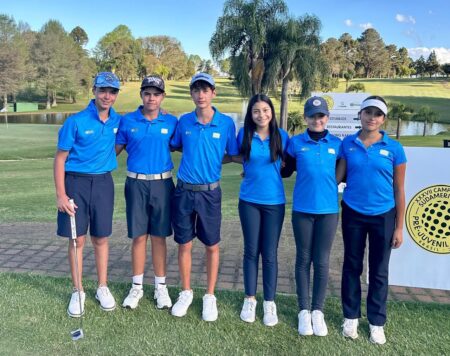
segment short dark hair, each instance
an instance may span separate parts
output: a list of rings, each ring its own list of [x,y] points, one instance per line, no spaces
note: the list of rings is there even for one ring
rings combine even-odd
[[[212,92],[216,88],[209,83],[203,80],[199,80],[195,82],[190,86],[190,91],[195,90],[193,89],[202,90],[206,90],[207,88],[211,89]]]
[[[264,102],[268,104],[272,113],[272,118],[269,124],[270,144],[269,142],[271,161],[273,162],[283,157],[281,137],[278,127],[274,107],[272,101],[266,94],[256,94],[250,99],[244,121],[244,135],[241,147],[241,153],[244,159],[248,161],[250,158],[251,145],[254,133],[256,130],[256,125],[252,118],[252,107],[258,102]]]

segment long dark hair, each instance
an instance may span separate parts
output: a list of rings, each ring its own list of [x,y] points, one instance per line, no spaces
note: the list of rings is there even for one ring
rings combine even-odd
[[[276,119],[274,107],[272,102],[268,96],[264,94],[256,94],[250,99],[244,121],[244,135],[241,149],[241,153],[244,159],[248,161],[250,158],[251,145],[254,134],[256,130],[256,125],[252,118],[252,107],[258,102],[265,102],[270,106],[272,114],[272,118],[269,124],[270,144],[269,142],[271,160],[272,162],[276,161],[283,156],[282,143]]]

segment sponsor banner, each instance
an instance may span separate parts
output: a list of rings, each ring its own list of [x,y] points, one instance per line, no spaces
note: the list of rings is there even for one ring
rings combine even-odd
[[[450,290],[450,150],[445,148],[406,147],[405,151],[408,160],[407,164],[405,185],[406,201],[406,211],[403,243],[401,247],[392,251],[390,266],[389,284],[402,286]]]

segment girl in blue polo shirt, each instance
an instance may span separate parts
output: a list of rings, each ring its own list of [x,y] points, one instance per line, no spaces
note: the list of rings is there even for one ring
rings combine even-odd
[[[358,320],[361,316],[361,288],[360,279],[363,269],[363,260],[367,236],[369,241],[368,261],[369,281],[367,300],[367,317],[370,325],[370,341],[377,344],[384,344],[386,340],[383,327],[386,321],[386,303],[388,291],[388,274],[391,249],[399,247],[402,242],[405,201],[404,184],[406,161],[404,150],[400,143],[389,138],[387,134],[379,128],[385,123],[388,110],[384,99],[378,96],[370,96],[362,102],[359,114],[362,128],[359,132],[343,139],[343,159],[339,162],[337,176],[338,181],[345,175],[347,185],[344,191],[342,203],[342,228],[344,244],[344,260],[342,276],[342,301],[344,317],[343,335],[353,339],[357,337]]]
[[[278,322],[276,307],[274,300],[276,290],[278,266],[277,261],[277,251],[285,210],[285,194],[280,171],[283,153],[288,141],[288,136],[286,132],[278,128],[273,105],[270,99],[264,94],[257,94],[251,98],[248,106],[243,128],[238,132],[238,143],[243,162],[244,176],[240,189],[239,212],[244,238],[244,255],[243,262],[245,293],[246,295],[240,316],[243,321],[250,322],[255,321],[257,279],[259,254],[262,258],[264,301],[263,305],[264,313],[263,323],[268,326],[275,326]]]
[[[307,130],[303,133],[292,137],[287,148],[286,165],[282,172],[283,177],[290,176],[295,168],[297,173],[293,197],[292,223],[296,245],[296,261],[295,272],[299,310],[298,316],[298,331],[300,335],[310,335],[325,336],[329,333],[324,319],[323,308],[328,280],[330,252],[337,228],[339,207],[336,177],[336,163],[341,154],[341,140],[328,132],[325,128],[329,118],[329,113],[326,101],[320,97],[312,97],[306,101],[304,108],[304,115],[307,126]],[[310,285],[311,263],[314,267],[312,303],[310,301]]]

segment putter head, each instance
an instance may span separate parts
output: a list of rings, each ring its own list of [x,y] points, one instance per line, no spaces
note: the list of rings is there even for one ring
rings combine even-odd
[[[79,340],[80,339],[84,337],[84,334],[82,329],[80,328],[73,331],[71,331],[71,337],[73,341]]]

